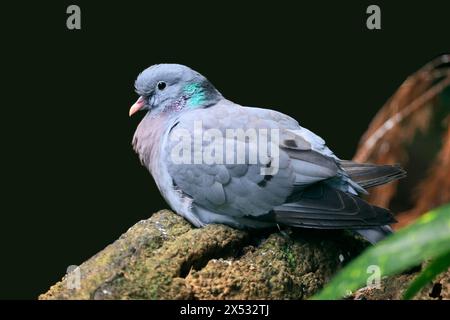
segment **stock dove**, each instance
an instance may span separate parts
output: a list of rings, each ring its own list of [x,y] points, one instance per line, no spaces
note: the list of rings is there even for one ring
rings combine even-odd
[[[361,234],[370,242],[375,243],[391,232],[389,224],[396,222],[391,213],[386,209],[370,205],[357,195],[367,193],[365,189],[386,183],[405,176],[405,171],[397,165],[360,164],[350,161],[340,160],[326,145],[322,138],[298,124],[293,118],[273,110],[242,106],[224,98],[218,90],[202,75],[186,66],[175,64],[160,64],[149,67],[138,76],[135,86],[139,98],[129,111],[130,116],[139,111],[147,111],[134,135],[132,144],[142,163],[151,173],[161,193],[172,209],[198,227],[213,223],[225,224],[238,228],[260,228],[282,225],[304,228],[335,229],[349,229]]]

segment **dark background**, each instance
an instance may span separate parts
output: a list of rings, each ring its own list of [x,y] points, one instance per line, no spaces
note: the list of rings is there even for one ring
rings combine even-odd
[[[155,63],[170,62],[185,64],[205,75],[227,98],[239,104],[272,108],[295,117],[302,125],[318,133],[340,158],[351,158],[361,135],[376,112],[408,75],[436,56],[449,51],[450,27],[448,6],[442,1],[380,3],[359,1],[334,1],[311,4],[292,1],[278,1],[266,6],[257,1],[186,3],[163,1],[89,2],[76,0],[2,6],[2,70],[4,103],[2,120],[3,178],[1,233],[0,298],[21,298],[34,299],[62,277],[69,265],[81,263],[113,241],[136,222],[167,206],[159,194],[149,174],[140,164],[130,145],[132,136],[142,114],[130,119],[127,110],[137,98],[133,88],[134,79],[141,70]],[[382,30],[368,31],[365,26],[367,5],[377,3],[382,8]],[[66,9],[69,4],[79,4],[82,11],[82,31],[66,30]]]

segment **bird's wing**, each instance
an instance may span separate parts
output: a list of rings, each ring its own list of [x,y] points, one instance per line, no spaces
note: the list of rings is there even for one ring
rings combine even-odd
[[[358,197],[331,187],[324,183],[320,183],[311,186],[305,189],[299,194],[294,197],[288,202],[274,208],[274,220],[281,224],[297,227],[333,229],[359,229],[385,225],[396,222],[391,213],[386,209],[373,206]]]
[[[168,142],[164,151],[166,164],[173,181],[174,187],[193,199],[193,203],[217,213],[238,217],[264,215],[276,206],[282,205],[298,189],[322,180],[336,176],[338,166],[334,158],[325,154],[328,149],[319,137],[300,127],[296,121],[280,113],[271,110],[237,107],[233,105],[224,104],[205,109],[194,110],[181,116],[170,132]],[[195,140],[196,132],[201,127],[203,135],[209,130],[213,137],[215,133],[222,134],[224,150],[229,143],[234,146],[234,153],[240,146],[246,150],[244,163],[228,163],[225,158],[213,163],[201,158],[195,163],[194,145],[200,140],[202,156],[212,152],[215,139],[209,142],[204,139]],[[254,162],[249,157],[249,150],[261,150],[261,140],[243,139],[227,136],[226,130],[242,129],[246,131],[250,129],[278,129],[278,140],[269,135],[264,154],[259,154]],[[190,150],[181,148],[182,137],[188,135],[192,138],[188,143]],[[274,174],[265,174],[261,172],[274,165],[278,168]],[[275,154],[273,150],[275,139],[278,158],[277,163],[273,163]],[[190,159],[177,157],[184,152],[190,152]]]

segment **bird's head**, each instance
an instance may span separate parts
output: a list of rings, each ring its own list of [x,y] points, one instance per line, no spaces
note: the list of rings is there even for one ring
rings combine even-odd
[[[167,113],[178,112],[184,110],[208,107],[220,100],[222,96],[206,78],[197,72],[185,66],[177,64],[157,64],[146,69],[140,74],[135,82],[135,88],[139,98],[129,111],[130,116],[141,110],[151,111],[153,113],[158,114],[162,112]]]

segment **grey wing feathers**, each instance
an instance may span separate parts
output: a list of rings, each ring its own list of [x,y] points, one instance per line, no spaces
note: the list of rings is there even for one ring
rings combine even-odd
[[[219,214],[241,217],[247,215],[256,216],[267,213],[275,206],[283,203],[292,192],[295,176],[289,162],[288,156],[284,153],[280,153],[278,173],[271,175],[261,175],[261,170],[266,164],[259,162],[255,164],[174,164],[168,161],[167,166],[175,187],[186,195],[193,199],[194,203]]]
[[[300,127],[296,121],[282,114],[270,110],[227,106],[218,105],[206,112],[202,110],[194,111],[179,120],[178,126],[191,132],[194,125],[194,121],[203,120],[204,129],[219,129],[223,133],[225,129],[249,129],[268,128],[280,130],[278,170],[275,175],[261,175],[261,168],[267,164],[258,159],[258,164],[249,164],[246,158],[246,164],[172,164],[169,159],[167,166],[177,188],[194,200],[194,204],[198,204],[217,213],[239,217],[247,215],[254,216],[266,214],[275,206],[280,205],[291,195],[295,188],[300,188],[335,176],[338,170],[336,160],[326,155],[321,154],[319,150],[329,150],[324,144],[323,140],[309,131]],[[166,154],[170,153],[173,145],[169,144]],[[247,150],[252,142],[245,142]],[[224,145],[228,144],[226,137]]]
[[[313,228],[336,229],[340,229],[344,228],[349,229],[370,227],[384,225],[396,222],[392,215],[388,210],[371,205],[356,196],[341,191],[328,186],[322,183],[318,183],[306,189],[298,195],[297,199],[293,198],[289,202],[274,208],[275,220],[279,223],[291,226]]]
[[[314,151],[295,150],[289,149],[286,151],[289,156],[296,175],[295,186],[307,186],[319,181],[334,177],[337,175],[339,169],[337,164],[334,159],[323,155]]]

